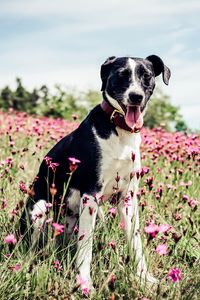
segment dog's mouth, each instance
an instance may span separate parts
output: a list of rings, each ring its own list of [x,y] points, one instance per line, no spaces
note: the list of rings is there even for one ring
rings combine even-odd
[[[143,118],[141,110],[141,107],[138,105],[136,105],[132,106],[130,105],[126,107],[125,120],[126,124],[131,128],[134,130],[137,129],[141,129],[143,125]]]

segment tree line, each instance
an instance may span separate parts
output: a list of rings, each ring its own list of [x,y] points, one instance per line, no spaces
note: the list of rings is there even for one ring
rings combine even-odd
[[[24,111],[30,114],[48,116],[56,118],[72,119],[74,115],[78,116],[79,120],[82,120],[86,115],[96,104],[101,102],[102,98],[100,91],[90,90],[83,92],[71,88],[65,89],[56,84],[53,94],[46,85],[42,85],[40,88],[30,91],[25,88],[20,78],[16,78],[16,88],[12,90],[9,86],[5,86],[0,92],[0,107],[3,111],[7,111],[11,108],[17,111]],[[145,116],[145,126],[151,128],[161,126],[168,130],[172,130],[183,131],[187,130],[187,126],[180,112],[180,108],[171,104],[169,96],[165,95],[160,89],[157,89],[149,102],[147,112]]]

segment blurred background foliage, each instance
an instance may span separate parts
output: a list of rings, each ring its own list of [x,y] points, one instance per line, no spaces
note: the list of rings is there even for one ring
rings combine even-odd
[[[62,118],[71,120],[74,118],[78,117],[80,121],[84,118],[91,109],[97,104],[101,102],[102,97],[100,92],[93,90],[89,90],[82,92],[72,88],[63,88],[56,84],[53,94],[46,85],[41,86],[40,88],[29,91],[24,87],[20,78],[16,78],[16,89],[12,89],[8,86],[4,87],[0,92],[0,107],[4,112],[11,108],[17,111],[24,111],[31,114],[54,117],[55,118]],[[161,126],[168,130],[184,131],[188,129],[180,112],[180,108],[171,104],[169,96],[164,94],[161,89],[157,88],[154,93],[154,94],[149,102],[147,112],[145,116],[145,126],[151,128]]]

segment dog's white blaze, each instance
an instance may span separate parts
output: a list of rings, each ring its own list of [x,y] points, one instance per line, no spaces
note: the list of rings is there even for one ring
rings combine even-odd
[[[125,93],[125,98],[128,99],[128,96],[130,92],[135,92],[133,93],[139,94],[143,96],[144,99],[145,97],[145,95],[143,90],[141,86],[138,81],[137,77],[135,75],[135,71],[137,64],[133,59],[129,58],[128,61],[129,68],[132,70],[132,79],[131,81],[132,83]],[[127,104],[126,102],[125,104]]]

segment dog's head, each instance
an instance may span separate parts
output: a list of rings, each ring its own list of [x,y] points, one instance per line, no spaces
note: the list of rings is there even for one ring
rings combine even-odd
[[[155,77],[162,73],[163,82],[168,85],[170,74],[169,67],[165,66],[161,58],[155,55],[151,55],[144,59],[140,58],[124,57],[118,58],[114,56],[108,58],[101,67],[102,90],[104,98],[108,100],[112,106],[125,115],[125,121],[128,126],[132,128],[136,127],[141,128],[143,124],[143,117],[147,103],[154,90],[155,84]]]

